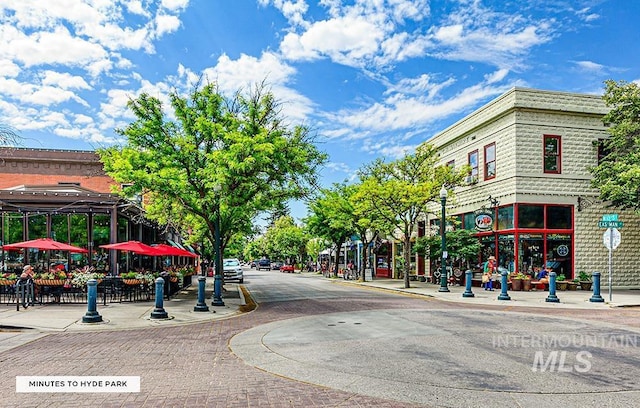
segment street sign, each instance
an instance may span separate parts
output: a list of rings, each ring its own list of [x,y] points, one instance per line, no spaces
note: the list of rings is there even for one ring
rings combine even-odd
[[[599,221],[597,225],[601,228],[622,228],[624,224],[622,221]]]
[[[615,228],[608,228],[603,235],[603,241],[606,248],[610,250],[616,249],[620,245],[621,241],[621,233]]]
[[[614,214],[616,213],[612,214],[604,214],[602,217],[602,221],[618,221],[618,214]]]

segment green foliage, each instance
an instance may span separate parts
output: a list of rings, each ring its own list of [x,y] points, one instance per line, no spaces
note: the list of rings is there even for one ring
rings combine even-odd
[[[309,205],[309,215],[304,220],[307,230],[313,236],[322,238],[332,243],[335,248],[340,248],[342,244],[355,232],[354,217],[354,210],[352,205],[348,198],[347,190],[347,186],[343,184],[334,184],[331,189],[322,189],[319,194]],[[334,263],[334,276],[337,276],[338,270],[338,254],[336,250],[336,259]]]
[[[447,251],[451,259],[465,259],[463,260],[475,259],[482,246],[476,236],[474,236],[472,231],[461,229],[451,230],[446,232]],[[413,246],[416,253],[421,254],[433,260],[441,257],[441,235],[431,235],[417,238]]]
[[[318,261],[319,253],[329,247],[331,243],[322,238],[315,237],[317,238],[312,238],[307,241],[306,250],[306,255],[314,261]]]
[[[222,246],[226,247],[235,234],[248,235],[253,233],[253,219],[262,211],[268,210],[289,199],[306,196],[315,182],[317,168],[327,157],[314,146],[308,129],[304,127],[286,128],[279,117],[280,105],[260,85],[248,97],[237,93],[231,99],[222,95],[213,83],[201,87],[197,86],[187,98],[174,91],[169,95],[175,121],[166,115],[159,99],[143,94],[128,103],[137,120],[117,131],[127,139],[127,144],[98,150],[106,172],[119,183],[132,183],[122,191],[124,195],[145,194],[150,216],[159,221],[173,224],[182,231],[198,229],[213,247],[216,214],[220,213]]]
[[[640,87],[637,83],[617,82],[610,80],[605,81],[606,89],[603,98],[610,110],[608,114],[602,119],[604,123],[610,125],[608,130],[611,136],[603,142],[603,149],[609,152],[603,161],[597,166],[590,169],[593,175],[592,186],[600,190],[600,198],[605,201],[610,201],[613,206],[623,209],[629,208],[637,211],[640,210]]]
[[[396,239],[403,242],[405,287],[409,287],[411,239],[419,219],[424,216],[430,205],[440,203],[439,192],[443,185],[449,186],[449,193],[453,193],[451,187],[461,185],[469,170],[467,166],[457,170],[445,165],[436,165],[439,159],[437,150],[429,144],[423,144],[416,149],[415,153],[406,155],[401,159],[387,163],[379,159],[359,172],[363,184],[356,194],[356,201],[365,206],[370,220],[379,227],[381,232],[392,235]]]
[[[275,222],[273,226],[268,229],[264,237],[266,250],[271,259],[285,261],[300,260],[304,259],[308,238],[304,231],[294,223],[293,217],[288,216],[283,216]]]
[[[586,282],[590,282],[592,279],[591,275],[583,271],[579,271],[578,274],[578,280],[581,281]]]

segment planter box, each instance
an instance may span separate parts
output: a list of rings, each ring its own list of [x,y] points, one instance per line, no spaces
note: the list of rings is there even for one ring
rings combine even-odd
[[[569,283],[570,282],[564,281],[557,281],[556,284],[556,289],[560,291],[564,291],[567,290]]]
[[[520,291],[522,290],[523,280],[521,279],[512,279],[511,282],[511,289],[514,291]]]
[[[590,291],[592,288],[592,282],[590,281],[582,281],[581,280],[580,285],[581,290],[586,291]]]

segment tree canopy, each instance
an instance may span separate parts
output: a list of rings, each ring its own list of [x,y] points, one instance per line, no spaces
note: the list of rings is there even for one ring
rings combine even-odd
[[[334,267],[334,276],[337,276],[338,270],[338,261],[339,251],[343,243],[356,231],[354,223],[354,211],[352,203],[349,200],[349,195],[345,184],[336,183],[329,189],[322,189],[317,197],[309,205],[309,214],[304,220],[308,230],[312,235],[326,240],[332,243],[336,252]]]
[[[640,86],[636,83],[609,80],[605,82],[606,88],[603,98],[607,106],[611,108],[608,114],[604,116],[603,122],[609,125],[610,138],[602,141],[601,149],[606,155],[597,166],[591,169],[593,176],[592,185],[600,190],[600,198],[605,201],[609,201],[613,206],[624,209],[629,208],[636,211],[640,210]]]
[[[469,170],[467,166],[458,169],[445,165],[437,165],[438,159],[438,152],[432,145],[424,144],[416,149],[415,153],[406,155],[402,158],[388,163],[381,160],[377,161],[361,170],[362,186],[356,194],[356,199],[366,204],[370,219],[373,220],[396,239],[403,242],[404,261],[403,265],[404,283],[406,288],[410,287],[409,279],[410,265],[411,241],[419,220],[428,212],[430,204],[439,203],[439,194],[441,187],[445,185],[451,188],[462,183]]]
[[[143,94],[127,103],[137,119],[117,132],[126,137],[127,144],[98,150],[107,173],[118,182],[128,185],[124,189],[125,194],[145,194],[151,208],[156,207],[149,215],[165,221],[174,220],[187,221],[190,216],[200,221],[206,237],[213,247],[216,214],[220,213],[223,248],[235,233],[250,234],[254,218],[261,212],[273,208],[289,199],[304,197],[314,185],[317,169],[326,159],[326,155],[317,149],[308,128],[301,126],[287,127],[281,117],[280,105],[262,85],[257,86],[247,97],[239,92],[228,98],[220,92],[215,84],[197,85],[187,97],[174,92],[170,94],[170,112],[166,112],[160,100],[147,94]]]

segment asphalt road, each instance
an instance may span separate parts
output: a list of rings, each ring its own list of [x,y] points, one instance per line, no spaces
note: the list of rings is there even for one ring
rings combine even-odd
[[[334,407],[475,406],[530,407],[640,406],[637,379],[640,371],[637,310],[576,311],[572,310],[509,310],[509,306],[480,308],[354,287],[312,276],[250,271],[246,271],[245,285],[259,305],[255,311],[229,319],[183,326],[89,333],[53,333],[0,355],[0,369],[5,381],[0,383],[0,407],[46,406],[171,407]],[[62,376],[141,376],[140,393],[15,393],[15,376]]]

